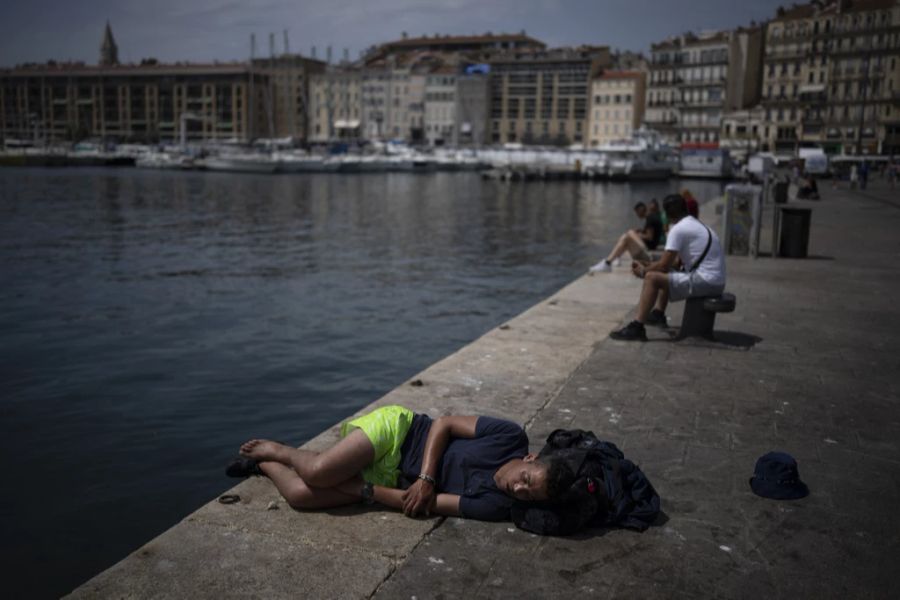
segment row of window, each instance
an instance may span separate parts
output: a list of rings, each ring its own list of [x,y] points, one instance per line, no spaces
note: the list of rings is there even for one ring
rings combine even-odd
[[[632,129],[630,124],[622,124],[621,126],[617,123],[611,124],[607,123],[602,126],[603,134],[607,136],[612,135],[618,135],[629,136]],[[601,125],[600,124],[593,124],[593,135],[596,136],[600,135]]]
[[[621,112],[617,109],[609,110],[609,109],[602,111],[596,108],[593,112],[593,117],[594,121],[601,121],[601,115],[604,120],[630,120],[632,117],[632,113],[631,109],[623,109]]]
[[[631,94],[606,94],[602,95],[594,95],[594,105],[611,104],[631,104],[633,98]]]

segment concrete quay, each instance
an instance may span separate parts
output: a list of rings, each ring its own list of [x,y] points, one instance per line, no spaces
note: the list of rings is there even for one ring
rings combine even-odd
[[[661,496],[664,515],[646,533],[599,529],[566,538],[538,537],[507,524],[448,519],[412,519],[375,507],[303,513],[290,510],[267,480],[257,477],[235,487],[242,501],[228,506],[213,501],[72,593],[71,598],[171,598],[194,597],[279,598],[569,598],[573,596],[675,598],[889,598],[900,597],[900,582],[893,572],[900,559],[900,390],[900,311],[895,298],[900,289],[900,197],[877,181],[866,191],[834,190],[822,184],[823,201],[800,204],[813,208],[809,259],[728,258],[728,290],[737,295],[737,311],[717,317],[718,342],[671,340],[671,332],[651,329],[649,343],[614,342],[605,334],[631,318],[640,283],[621,268],[610,274],[584,277],[411,379],[424,385],[401,385],[361,413],[386,403],[400,403],[434,416],[450,413],[498,415],[525,423],[535,451],[554,427],[580,427],[616,443],[645,471]],[[793,453],[811,493],[806,499],[786,502],[756,498],[747,485],[757,456],[775,449]],[[306,445],[318,449],[337,439],[334,426]],[[669,308],[670,323],[679,323],[681,304]]]

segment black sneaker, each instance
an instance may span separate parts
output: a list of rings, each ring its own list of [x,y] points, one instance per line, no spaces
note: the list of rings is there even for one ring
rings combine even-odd
[[[647,341],[645,326],[637,321],[631,321],[628,325],[621,329],[610,333],[610,338],[622,341]]]
[[[663,327],[663,328],[667,327],[667,319],[664,312],[657,309],[653,309],[648,316],[646,320],[646,325]]]

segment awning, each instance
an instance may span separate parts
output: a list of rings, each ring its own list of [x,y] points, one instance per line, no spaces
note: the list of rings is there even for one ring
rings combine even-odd
[[[338,120],[334,122],[334,127],[337,129],[354,129],[360,126],[360,120]]]

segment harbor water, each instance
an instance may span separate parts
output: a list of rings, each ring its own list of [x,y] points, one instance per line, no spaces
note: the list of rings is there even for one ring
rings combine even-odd
[[[722,193],[719,182],[596,183],[579,181],[511,183],[484,181],[476,174],[266,175],[138,170],[9,168],[0,170],[0,446],[4,468],[0,512],[2,566],[7,597],[58,597],[120,559],[234,483],[223,476],[224,466],[247,437],[269,437],[298,445],[377,398],[421,370],[562,287],[602,257],[625,228],[639,226],[631,205],[687,186],[702,202]]]

